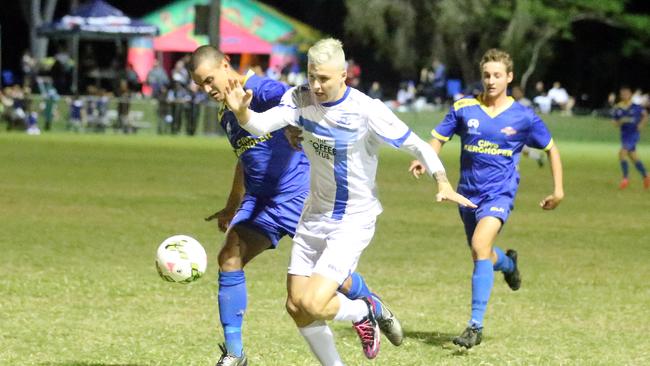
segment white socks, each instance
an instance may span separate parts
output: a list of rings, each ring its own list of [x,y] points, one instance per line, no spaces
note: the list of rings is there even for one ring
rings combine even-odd
[[[299,328],[298,329],[309,345],[313,353],[323,366],[345,366],[341,360],[336,348],[333,334],[331,330],[324,321],[315,321],[305,327]]]
[[[340,302],[340,307],[338,313],[335,315],[334,320],[342,321],[348,320],[354,322],[358,322],[364,317],[368,315],[368,306],[364,301],[359,299],[355,300],[351,300],[341,293],[337,291],[337,296]]]

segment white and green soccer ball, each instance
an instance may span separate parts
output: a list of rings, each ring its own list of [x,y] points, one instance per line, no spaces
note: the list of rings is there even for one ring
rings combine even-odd
[[[164,240],[157,249],[156,260],[156,268],[161,278],[167,281],[186,284],[194,281],[201,277],[205,272],[207,267],[207,255],[202,245],[195,239],[186,235],[174,235]]]

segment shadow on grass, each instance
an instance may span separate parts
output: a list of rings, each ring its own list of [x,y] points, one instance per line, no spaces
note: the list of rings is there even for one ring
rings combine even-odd
[[[456,334],[443,333],[434,331],[405,331],[404,336],[423,343],[436,346],[441,346],[445,345],[450,344],[452,339]]]

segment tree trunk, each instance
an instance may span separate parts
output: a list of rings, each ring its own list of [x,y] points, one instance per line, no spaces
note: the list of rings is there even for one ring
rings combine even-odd
[[[536,68],[537,63],[542,47],[547,44],[550,39],[557,33],[558,29],[553,29],[547,28],[539,39],[535,43],[532,52],[531,57],[526,70],[522,75],[520,82],[521,89],[525,91],[528,80],[532,75]]]

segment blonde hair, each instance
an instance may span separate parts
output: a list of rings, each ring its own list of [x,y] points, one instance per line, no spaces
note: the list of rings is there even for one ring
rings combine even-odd
[[[342,47],[342,43],[338,40],[333,38],[326,38],[328,39],[323,39],[314,44],[308,51],[308,63],[316,65],[320,65],[330,63],[340,67],[341,69],[345,69],[345,55]]]
[[[499,62],[503,63],[506,67],[506,71],[509,73],[513,71],[513,62],[511,57],[508,53],[504,51],[499,49],[493,48],[486,51],[481,60],[480,65],[480,71],[482,72],[484,65],[489,62]]]

